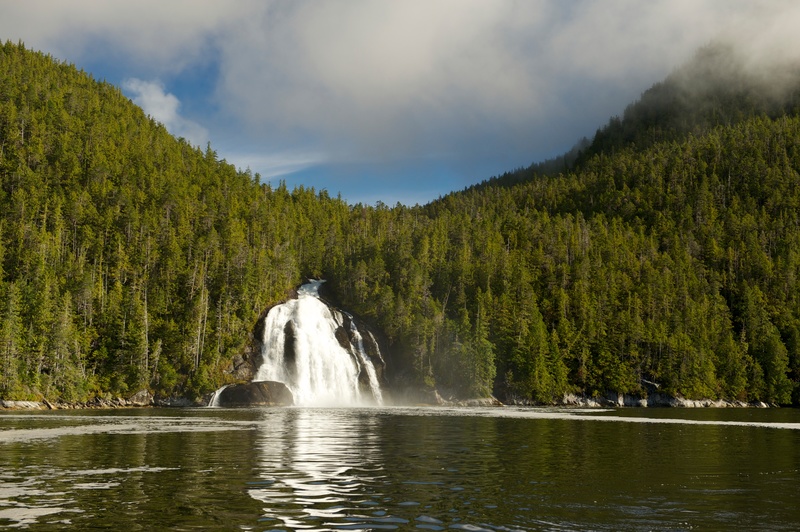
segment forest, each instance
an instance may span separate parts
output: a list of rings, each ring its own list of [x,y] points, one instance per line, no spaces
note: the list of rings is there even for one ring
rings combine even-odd
[[[171,135],[113,86],[55,58],[6,41],[0,53],[0,398],[84,401],[92,397],[126,397],[144,389],[162,397],[199,397],[232,380],[231,361],[247,351],[257,320],[308,277],[325,278],[340,304],[380,330],[396,385],[436,388],[461,398],[494,395],[504,401],[555,404],[568,393],[594,397],[610,391],[645,396],[654,388],[674,396],[800,404],[800,78],[785,74],[781,89],[764,90],[764,76],[749,78],[735,68],[725,47],[708,47],[564,157],[505,174],[421,206],[354,205],[323,190],[270,185],[219,158],[210,145],[203,149]]]

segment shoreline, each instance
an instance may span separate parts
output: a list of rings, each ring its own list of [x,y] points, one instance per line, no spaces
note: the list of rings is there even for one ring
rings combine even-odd
[[[560,408],[588,408],[592,409],[615,408],[662,408],[687,409],[773,408],[781,408],[781,406],[757,401],[751,402],[707,399],[693,400],[668,396],[641,398],[634,398],[620,395],[620,399],[575,396],[568,393],[560,402],[550,403],[536,403],[528,401],[512,401],[503,403],[494,398],[465,400],[444,401],[435,403],[410,403],[409,406],[417,405],[451,407],[462,406],[466,407],[483,406],[496,408],[505,406],[539,408],[545,407]],[[197,408],[208,407],[206,403],[192,401],[186,398],[172,398],[156,399],[150,396],[148,400],[139,400],[118,398],[110,399],[96,398],[87,402],[67,403],[59,401],[52,402],[47,400],[36,401],[14,400],[0,400],[0,411],[20,411],[87,410],[108,410],[138,408]]]
[[[38,401],[24,400],[8,400],[0,399],[0,410],[43,410],[47,411],[54,410],[106,410],[130,408],[165,408],[188,407],[199,407],[206,406],[206,403],[194,402],[186,398],[157,398],[144,390],[127,399],[118,397],[110,399],[96,397],[88,401],[71,403],[60,401],[51,401],[44,399]]]

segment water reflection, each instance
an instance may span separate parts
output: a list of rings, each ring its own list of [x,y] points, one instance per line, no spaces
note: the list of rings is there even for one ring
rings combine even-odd
[[[362,530],[366,529],[555,530],[751,529],[796,530],[800,517],[800,411],[748,412],[687,412],[683,421],[678,411],[584,412],[546,409],[284,409],[208,409],[108,414],[0,415],[0,525],[39,530],[100,528],[134,530],[174,529],[253,530]]]
[[[286,409],[265,412],[257,445],[260,451],[261,479],[248,485],[249,495],[264,503],[263,523],[275,530],[417,529],[516,530],[496,523],[498,515],[508,515],[502,498],[508,498],[512,507],[518,509],[520,500],[497,481],[505,475],[516,475],[499,458],[501,447],[495,419],[460,418],[456,429],[440,417],[385,411]]]
[[[228,529],[232,519],[257,515],[256,503],[241,493],[241,488],[253,469],[247,462],[253,448],[253,421],[241,416],[228,416],[224,419],[205,417],[203,412],[188,411],[157,415],[155,410],[100,413],[94,412],[2,414],[0,418],[0,526],[39,530],[100,528],[134,530],[174,529],[179,526],[203,529]]]
[[[265,503],[265,513],[261,522],[294,530],[346,523],[354,525],[365,517],[358,515],[361,506],[369,506],[370,489],[385,476],[377,424],[381,423],[377,417],[348,410],[283,409],[266,411],[257,444],[261,452],[262,479],[252,484],[248,489],[251,496]]]
[[[426,529],[497,530],[629,529],[634,530],[706,528],[748,529],[762,522],[774,529],[790,529],[798,516],[774,482],[794,487],[798,477],[798,432],[796,423],[684,420],[639,417],[610,419],[597,412],[511,410],[474,412],[418,409],[342,410],[283,409],[264,412],[256,443],[259,451],[257,479],[248,485],[249,494],[264,505],[260,524],[268,530]],[[753,449],[772,449],[776,454],[756,453]]]

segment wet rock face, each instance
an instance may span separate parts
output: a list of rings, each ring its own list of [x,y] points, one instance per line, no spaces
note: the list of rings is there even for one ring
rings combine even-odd
[[[296,353],[296,349],[295,347],[297,334],[295,325],[293,321],[286,322],[284,329],[284,362],[290,374],[295,375],[297,370]]]
[[[128,399],[129,403],[133,406],[149,406],[154,404],[154,397],[146,390],[141,390],[132,396]]]
[[[386,362],[381,354],[381,350],[373,334],[364,334],[363,343],[366,354],[372,361],[381,384],[385,385],[387,381],[386,376]],[[366,326],[364,326],[364,330],[368,330]]]
[[[0,408],[4,409],[19,410],[27,410],[40,409],[44,408],[43,403],[32,401],[22,401],[4,400],[0,400]]]
[[[256,370],[252,361],[252,357],[249,356],[251,349],[249,349],[245,356],[240,355],[236,355],[229,366],[225,371],[236,379],[243,381],[251,380]]]
[[[279,406],[291,406],[295,403],[291,392],[287,386],[281,382],[267,381],[260,381],[248,383],[232,385],[227,387],[219,393],[217,401],[218,406],[223,407]]]

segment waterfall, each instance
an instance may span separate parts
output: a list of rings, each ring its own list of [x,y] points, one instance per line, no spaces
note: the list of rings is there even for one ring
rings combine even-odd
[[[212,395],[207,406],[212,407],[219,407],[219,397],[223,390],[224,390],[230,385],[225,385],[215,391]]]
[[[382,404],[382,395],[378,381],[377,373],[371,360],[367,355],[364,347],[363,338],[357,328],[351,316],[347,315],[350,319],[350,330],[353,338],[356,340],[355,351],[366,373],[371,392],[378,404]],[[372,336],[371,332],[369,332],[373,342],[377,347],[377,343]]]
[[[279,381],[287,385],[294,396],[295,404],[322,406],[343,405],[382,404],[382,396],[375,367],[364,347],[363,337],[351,316],[327,305],[319,297],[318,289],[324,281],[316,280],[303,285],[298,290],[298,297],[271,309],[265,319],[262,353],[263,362],[253,381]]]

